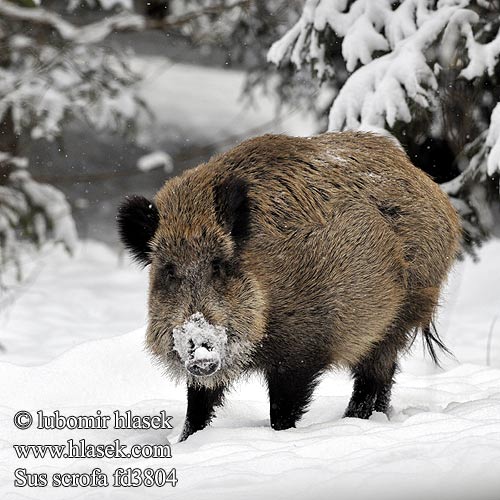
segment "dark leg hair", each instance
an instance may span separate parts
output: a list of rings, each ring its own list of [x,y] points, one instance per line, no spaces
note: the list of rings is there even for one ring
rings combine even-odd
[[[352,417],[366,419],[370,417],[373,411],[378,411],[387,413],[390,402],[391,390],[393,383],[393,379],[397,366],[396,360],[397,356],[397,352],[394,345],[390,345],[391,341],[387,340],[382,342],[376,346],[367,358],[353,368],[354,386],[352,396],[345,412],[344,417]]]
[[[295,427],[296,423],[307,409],[307,407],[310,402],[312,394],[318,382],[318,378],[322,372],[323,368],[311,367],[307,368],[303,367],[297,368],[279,366],[269,371],[266,375],[268,387],[270,404],[270,415],[271,427],[276,430],[282,430]]]
[[[212,389],[201,387],[188,386],[187,393],[187,412],[184,427],[179,442],[184,441],[192,434],[204,428],[209,424],[213,417],[215,412],[215,407],[222,405],[223,401],[224,387],[219,387]]]
[[[393,379],[389,382],[391,383],[386,384],[378,391],[374,407],[374,411],[383,413],[388,414],[389,407],[391,398],[392,387],[394,382]],[[393,374],[396,372],[397,368],[396,362],[394,365]]]

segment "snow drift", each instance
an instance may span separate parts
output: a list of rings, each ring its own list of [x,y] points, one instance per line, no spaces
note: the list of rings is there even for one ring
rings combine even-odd
[[[447,304],[440,321],[442,335],[459,360],[446,360],[446,371],[438,371],[419,355],[419,348],[404,362],[394,390],[391,420],[376,412],[369,421],[341,418],[351,392],[351,382],[345,373],[329,373],[323,378],[310,409],[296,429],[277,432],[270,428],[266,390],[258,376],[239,382],[227,396],[227,403],[210,427],[177,444],[185,413],[185,387],[174,385],[152,361],[144,349],[144,326],[126,335],[114,336],[121,327],[144,324],[146,283],[140,273],[127,267],[116,268],[116,257],[102,245],[88,243],[62,267],[63,254],[56,253],[45,264],[36,281],[16,302],[9,317],[1,317],[1,340],[6,349],[0,361],[2,404],[0,411],[0,497],[31,499],[106,498],[241,499],[366,499],[460,499],[497,500],[500,487],[500,346],[491,324],[499,306],[498,279],[500,242],[491,243],[483,249],[480,264],[463,263],[455,272],[443,302]],[[21,467],[32,473],[91,472],[96,466],[109,475],[117,468],[176,467],[178,486],[158,488],[14,488],[14,469]],[[19,430],[13,425],[13,416],[19,410],[52,412],[58,410],[64,415],[111,415],[116,410],[146,416],[165,410],[172,418],[173,430],[102,429],[98,430]],[[12,444],[63,444],[69,439],[105,444],[119,438],[123,444],[171,444],[172,459],[17,459]],[[498,368],[485,366],[489,337],[489,362]]]

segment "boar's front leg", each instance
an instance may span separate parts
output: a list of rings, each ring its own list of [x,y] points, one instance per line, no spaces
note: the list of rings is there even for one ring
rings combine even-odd
[[[291,368],[280,365],[267,372],[267,380],[270,404],[270,417],[271,427],[275,430],[282,430],[295,427],[296,423],[306,410],[318,381],[318,378],[322,372],[322,368],[312,367]]]
[[[209,424],[213,417],[215,412],[215,408],[223,404],[224,387],[217,387],[213,389],[200,386],[197,387],[188,385],[187,394],[187,412],[184,427],[179,442],[186,440],[192,434],[204,428]]]

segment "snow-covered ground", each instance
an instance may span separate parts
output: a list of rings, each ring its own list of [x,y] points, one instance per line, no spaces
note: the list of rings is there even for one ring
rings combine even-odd
[[[88,498],[190,498],[219,499],[261,498],[410,499],[499,499],[500,493],[500,317],[500,262],[500,242],[495,241],[483,248],[479,265],[468,261],[457,265],[443,298],[440,326],[442,336],[458,358],[445,360],[444,370],[435,369],[423,355],[420,343],[404,362],[395,387],[391,420],[377,413],[370,420],[340,419],[350,394],[351,383],[345,373],[328,373],[318,388],[314,402],[297,429],[275,432],[269,428],[267,398],[261,381],[254,377],[236,385],[212,426],[181,443],[176,442],[185,412],[185,388],[173,385],[150,360],[143,347],[147,274],[118,259],[111,250],[95,242],[84,243],[73,260],[58,251],[46,257],[34,282],[20,291],[16,302],[0,315],[0,341],[4,347],[0,360],[0,383],[2,394],[0,413],[0,497],[29,499]],[[178,485],[159,488],[14,488],[14,469],[23,467],[32,473],[91,472],[96,466],[109,475],[119,467],[177,469]],[[57,409],[64,415],[95,415],[98,409],[110,416],[115,409],[141,415],[154,415],[165,409],[172,417],[173,430],[37,430],[35,425],[28,430],[17,430],[12,419],[17,410],[39,411],[51,412]],[[172,444],[172,459],[17,459],[12,444],[61,444],[70,439],[107,444],[118,438],[125,444]]]
[[[277,101],[272,95],[265,95],[260,91],[254,98],[253,102],[248,101],[241,95],[246,80],[244,71],[204,67],[171,61],[165,58],[149,56],[134,59],[134,65],[143,77],[140,89],[140,95],[149,106],[161,127],[144,126],[144,132],[140,138],[143,143],[156,148],[163,143],[167,134],[171,140],[188,141],[200,144],[213,144],[217,147],[239,142],[245,138],[269,132],[296,135],[309,135],[317,131],[317,124],[311,113],[304,112],[300,106],[290,105],[284,107],[276,117]]]
[[[147,275],[117,256],[111,249],[97,242],[80,243],[73,259],[61,247],[39,258],[32,267],[27,285],[23,285],[9,292],[5,300],[13,302],[2,311],[0,305],[0,343],[3,349],[0,353],[0,360],[18,364],[39,364],[49,361],[66,350],[84,341],[122,334],[146,323],[146,299]]]

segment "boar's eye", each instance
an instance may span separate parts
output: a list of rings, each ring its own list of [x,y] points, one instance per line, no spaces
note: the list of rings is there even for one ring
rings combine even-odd
[[[175,277],[175,265],[171,263],[166,263],[163,268],[163,272],[164,276],[170,278]]]
[[[171,263],[166,263],[168,264],[163,265],[161,269],[161,275],[162,281],[171,283],[177,279],[176,269],[175,265]]]
[[[222,276],[224,271],[223,266],[224,268],[223,263],[221,259],[217,258],[212,261],[211,265],[212,271],[212,275],[215,277],[220,277]]]
[[[175,264],[170,263],[162,263],[157,265],[155,274],[154,275],[154,280],[153,285],[156,290],[161,293],[164,292],[168,292],[168,293],[176,291],[180,282],[180,278],[178,275]]]
[[[232,265],[228,262],[220,258],[216,258],[211,262],[212,276],[215,278],[227,278],[231,276],[233,270]]]
[[[216,258],[211,262],[212,277],[221,279],[233,277],[237,274],[237,266],[235,262],[229,261],[224,260],[220,258]]]

